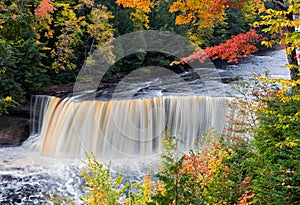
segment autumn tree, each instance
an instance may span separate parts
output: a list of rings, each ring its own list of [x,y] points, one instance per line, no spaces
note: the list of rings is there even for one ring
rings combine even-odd
[[[40,35],[38,37],[40,42],[49,42],[46,49],[48,50],[47,55],[52,57],[52,61],[49,66],[58,72],[60,70],[73,70],[81,66],[90,51],[92,51],[92,45],[97,46],[112,40],[113,36],[113,29],[109,21],[113,17],[111,12],[109,12],[105,6],[96,4],[92,1],[87,0],[68,2],[60,1],[50,2],[47,0],[43,0],[35,10],[35,12],[37,19],[37,29]]]
[[[276,44],[280,44],[285,47],[288,61],[288,66],[290,70],[291,79],[299,79],[299,68],[296,51],[300,46],[300,39],[299,32],[296,32],[295,28],[298,28],[300,25],[300,21],[298,17],[300,13],[300,0],[272,0],[275,8],[268,8],[264,6],[260,9],[261,18],[262,20],[255,23],[254,26],[261,26],[266,27],[262,30],[265,32],[271,34],[271,39],[268,41],[263,41],[262,43],[267,46],[270,47]]]
[[[262,31],[270,35],[270,39],[261,41],[263,45],[270,47],[275,44],[279,44],[286,49],[286,51],[291,78],[295,80],[299,79],[299,56],[296,51],[300,46],[300,39],[299,34],[296,30],[300,25],[299,15],[300,11],[300,0],[273,0],[269,1],[249,0],[242,2],[242,10],[243,13],[247,22],[252,24],[255,19],[253,26],[262,28]],[[225,43],[218,46],[205,49],[207,56],[215,59],[219,58],[230,62],[235,61],[239,58],[247,56],[253,52],[257,51],[256,45],[259,39],[262,40],[262,38],[256,38],[256,41],[251,40],[252,37],[246,33],[243,38],[238,38],[244,35],[238,35]],[[177,16],[176,23],[181,24],[199,22],[199,29],[202,29],[206,26],[211,26],[215,20],[212,15],[211,11],[206,14],[210,17],[205,17],[200,11],[201,2],[176,1],[170,9],[171,12],[177,12],[181,11],[182,13]],[[197,59],[203,59],[205,53],[201,52],[198,52],[182,60],[185,61],[191,61]],[[225,18],[224,11],[219,9],[215,16],[222,20]],[[240,7],[241,4],[230,4],[230,1],[223,1],[224,5],[230,5],[234,7]],[[266,6],[268,2],[273,3],[273,7]],[[209,5],[214,8],[213,3]],[[196,39],[200,36],[194,36]],[[250,37],[250,40],[245,38]],[[209,18],[208,22],[206,18]],[[241,49],[247,49],[244,51]]]
[[[222,43],[216,46],[210,47],[208,47],[200,51],[195,52],[191,55],[187,57],[181,59],[181,63],[189,63],[195,61],[204,62],[207,58],[211,58],[213,60],[219,59],[222,60],[229,62],[235,62],[237,63],[239,59],[248,56],[253,53],[258,51],[257,45],[264,39],[263,37],[257,34],[255,30],[250,30],[250,31],[244,34],[242,33],[232,37],[233,38],[229,39],[224,43]]]
[[[186,24],[190,25],[190,30],[188,34],[189,39],[198,44],[204,44],[200,37],[207,35],[205,32],[205,29],[212,28],[217,21],[224,21],[226,18],[226,14],[225,12],[228,7],[237,8],[242,7],[247,0],[238,1],[222,0],[215,1],[211,0],[207,1],[177,0],[171,6],[169,11],[177,14],[176,19],[176,24]]]
[[[154,7],[154,3],[149,0],[118,0],[115,2],[119,5],[121,5],[125,8],[130,8],[134,9],[134,12],[131,13],[130,17],[133,22],[134,26],[136,30],[143,28],[149,29],[150,28],[149,23],[149,18],[148,14],[150,13],[152,8]]]
[[[31,93],[44,86],[54,83],[67,83],[75,80],[79,69],[90,52],[98,48],[104,43],[112,41],[114,34],[114,29],[110,22],[113,17],[112,13],[104,6],[88,0],[69,1],[31,0],[25,2],[16,0],[8,1],[2,0],[0,6],[0,94],[0,100],[10,95],[15,100],[19,102]],[[106,50],[105,53],[110,55],[110,51]]]

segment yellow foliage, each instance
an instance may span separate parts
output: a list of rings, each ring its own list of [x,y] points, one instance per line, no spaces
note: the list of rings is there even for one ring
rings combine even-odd
[[[254,28],[260,26],[264,27],[263,32],[271,34],[271,39],[268,41],[264,41],[261,43],[269,48],[275,44],[285,45],[287,55],[291,54],[296,49],[300,47],[300,36],[298,32],[294,32],[294,29],[300,26],[300,21],[298,16],[300,15],[300,0],[286,0],[288,1],[283,1],[287,8],[277,9],[265,8],[263,3],[259,10],[259,15],[260,13],[261,20],[253,23]],[[278,35],[282,35],[278,40]]]
[[[147,29],[149,29],[150,28],[149,23],[149,18],[147,14],[151,12],[152,8],[154,7],[154,3],[149,0],[118,0],[116,1],[118,5],[122,5],[125,8],[131,8],[135,9],[135,12],[132,12],[130,16],[130,17],[134,24],[135,29],[138,29],[143,26]]]
[[[298,146],[298,141],[300,140],[294,139],[292,140],[288,138],[286,138],[285,141],[276,143],[275,147],[276,145],[276,147],[280,147],[281,149],[285,147],[293,148],[294,147]]]
[[[5,99],[6,102],[11,102],[12,101],[12,97],[11,96],[7,96]]]

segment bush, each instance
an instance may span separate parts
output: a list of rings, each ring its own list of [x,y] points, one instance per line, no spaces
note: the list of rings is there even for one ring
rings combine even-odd
[[[110,175],[110,170],[109,166],[107,167],[97,161],[94,156],[88,156],[87,154],[86,169],[81,169],[81,173],[85,180],[87,185],[83,188],[88,192],[82,199],[85,204],[98,205],[108,205],[106,204],[114,205],[119,204],[122,196],[125,190],[128,186],[121,187],[123,180],[122,175],[118,175],[115,179],[112,179]]]

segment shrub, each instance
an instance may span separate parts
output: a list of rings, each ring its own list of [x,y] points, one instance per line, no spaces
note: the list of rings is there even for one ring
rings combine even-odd
[[[121,174],[114,179],[111,178],[110,173],[110,166],[106,167],[102,164],[97,161],[93,155],[89,157],[87,154],[86,169],[81,169],[81,173],[84,178],[86,182],[86,186],[84,188],[87,192],[82,199],[85,204],[96,205],[108,205],[106,204],[114,205],[119,204],[123,193],[129,186],[120,187],[122,186],[123,179]]]
[[[8,110],[6,110],[10,107],[14,107],[18,104],[9,96],[5,97],[7,98],[1,99],[0,100],[0,117],[3,113],[8,114]]]

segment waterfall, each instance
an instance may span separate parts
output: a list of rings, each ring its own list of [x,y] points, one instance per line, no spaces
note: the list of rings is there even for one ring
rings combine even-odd
[[[33,151],[40,151],[40,147],[41,141],[39,137],[39,136],[42,131],[42,127],[44,120],[44,118],[48,112],[48,107],[51,100],[51,97],[42,95],[35,95],[31,97],[30,118],[30,136],[24,143],[23,141],[22,147],[28,150]]]
[[[204,132],[208,131],[212,128],[222,132],[227,122],[226,115],[230,114],[231,110],[226,103],[231,98],[221,97],[193,96],[161,96],[163,97],[140,99],[100,101],[75,101],[70,98],[63,99],[54,97],[44,97],[43,100],[36,99],[46,107],[38,111],[40,118],[39,123],[35,123],[33,130],[39,131],[40,150],[43,155],[52,156],[75,157],[83,156],[86,152],[92,152],[99,158],[109,158],[109,159],[127,156],[141,156],[154,154],[162,150],[162,137],[166,131],[172,135],[178,138],[180,150],[188,150],[192,148],[196,141],[200,140]]]
[[[30,133],[31,137],[33,135],[39,134],[41,131],[43,119],[47,110],[49,103],[50,97],[42,95],[34,95],[36,96],[32,96],[31,100],[30,117],[31,122],[30,123]]]

